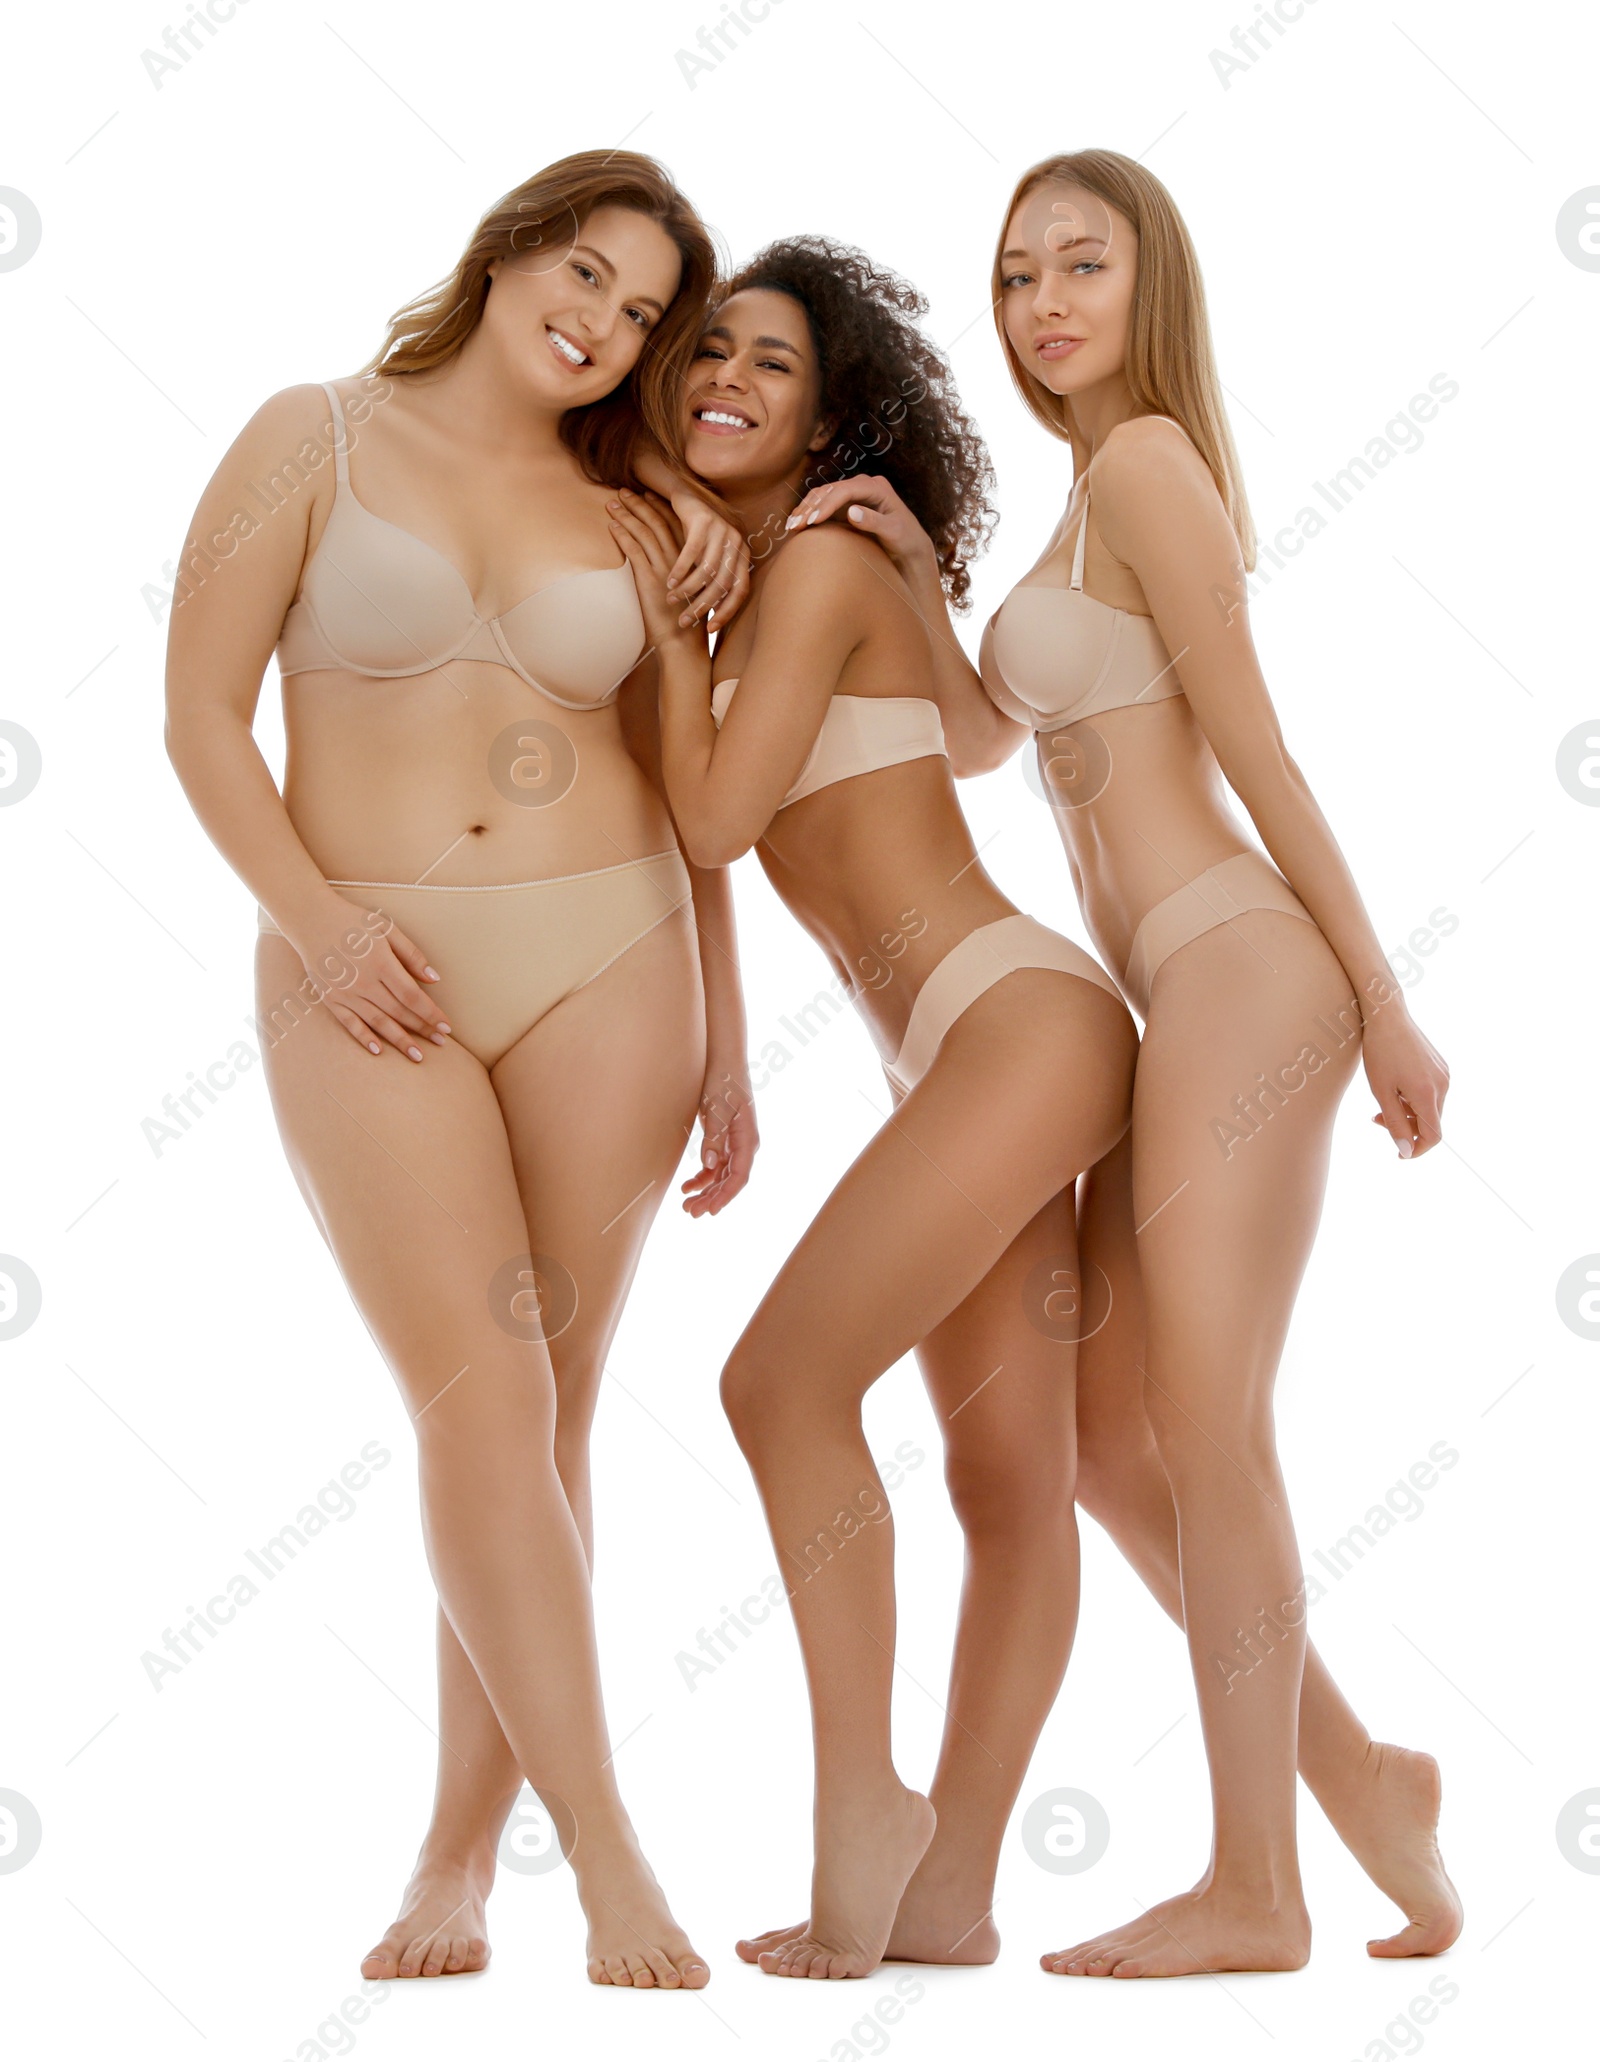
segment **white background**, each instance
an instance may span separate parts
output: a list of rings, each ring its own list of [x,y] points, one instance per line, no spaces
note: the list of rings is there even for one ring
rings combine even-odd
[[[769,18],[691,87],[675,58],[720,6],[475,7],[253,0],[158,88],[140,60],[173,16],[100,3],[23,11],[10,28],[0,183],[28,193],[44,222],[38,254],[1,277],[7,452],[3,716],[39,741],[43,779],[0,823],[6,863],[7,1179],[0,1242],[39,1276],[43,1314],[0,1352],[8,1664],[0,1781],[39,1813],[40,1850],[0,1882],[18,2052],[182,2056],[631,2054],[792,2058],[989,2053],[1328,2057],[1519,2052],[1590,2016],[1577,1985],[1600,1888],[1557,1849],[1557,1811],[1600,1780],[1595,1718],[1591,1506],[1600,1352],[1560,1320],[1556,1280],[1600,1243],[1593,1168],[1594,854],[1600,819],[1557,782],[1557,745],[1600,705],[1591,645],[1594,315],[1600,280],[1557,247],[1561,203],[1600,180],[1592,120],[1597,38],[1576,7],[1535,10],[1508,36],[1500,8],[1319,1],[1225,85],[1210,58],[1247,11],[1162,0],[1131,10],[774,1]],[[748,859],[737,872],[753,1046],[782,1037],[795,1056],[761,1098],[765,1146],[749,1194],[715,1223],[662,1215],[617,1344],[597,1426],[599,1632],[620,1771],[647,1848],[715,1975],[699,1997],[589,1990],[569,1875],[507,1876],[493,1901],[486,1977],[390,1987],[352,2032],[335,2018],[408,1873],[432,1787],[432,1616],[405,1413],[286,1171],[258,1068],[158,1155],[140,1125],[247,1032],[255,909],[195,823],[161,749],[162,580],[204,478],[268,392],[355,369],[400,301],[446,272],[488,202],[563,153],[626,141],[665,160],[736,256],[797,230],[847,238],[915,279],[996,458],[1003,519],[966,636],[1032,559],[1068,491],[1066,461],[1011,393],[985,303],[992,242],[1014,177],[1043,154],[1092,142],[1142,156],[1178,197],[1202,255],[1223,374],[1258,524],[1269,538],[1439,373],[1460,393],[1254,603],[1256,633],[1289,739],[1345,847],[1386,946],[1451,915],[1409,998],[1453,1070],[1446,1148],[1407,1168],[1371,1126],[1363,1081],[1343,1109],[1328,1205],[1281,1380],[1280,1431],[1308,1566],[1441,1439],[1460,1461],[1312,1612],[1313,1633],[1375,1735],[1433,1749],[1445,1768],[1444,1848],[1469,1912],[1464,1940],[1442,1965],[1369,1963],[1362,1942],[1399,1924],[1306,1802],[1301,1816],[1314,1960],[1298,1975],[1121,1986],[1044,1978],[1036,1958],[1193,1881],[1205,1859],[1206,1791],[1183,1644],[1091,1525],[1078,1653],[1023,1790],[1087,1789],[1110,1813],[1110,1851],[1084,1875],[1049,1875],[1009,1836],[993,1969],[933,1973],[892,2031],[860,2024],[902,1970],[851,1987],[772,1983],[733,1960],[734,1935],[800,1915],[808,1863],[809,1745],[793,1632],[780,1617],[691,1692],[675,1659],[770,1572],[758,1503],[715,1400],[722,1355],[883,1101],[871,1045],[847,1016],[802,1049],[778,1027],[827,977]],[[960,1561],[929,1412],[908,1362],[869,1401],[874,1451],[908,1440],[927,1457],[895,1497],[904,1617],[896,1747],[909,1780],[931,1773]],[[140,1659],[374,1438],[394,1461],[186,1670],[153,1689]],[[987,866],[1025,908],[1082,938],[1055,832],[1016,764],[962,790]],[[1399,2015],[1441,1973],[1456,1993],[1424,2032]],[[276,764],[282,729],[270,680],[258,731]]]

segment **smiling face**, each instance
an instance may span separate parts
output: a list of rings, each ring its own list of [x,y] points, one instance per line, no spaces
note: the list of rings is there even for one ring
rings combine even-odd
[[[830,427],[818,420],[822,377],[806,311],[789,294],[754,288],[731,296],[713,315],[691,367],[684,422],[685,455],[692,472],[725,490],[772,486],[803,470],[806,459],[829,441]]]
[[[1057,396],[1076,393],[1124,371],[1138,265],[1138,238],[1127,218],[1081,186],[1048,179],[1023,198],[1007,225],[1001,261],[1002,315],[1006,336],[1023,369]]]
[[[494,262],[480,328],[510,377],[535,401],[564,410],[592,403],[614,390],[628,377],[678,288],[682,266],[676,245],[659,223],[630,209],[606,204],[594,209],[557,241]]]

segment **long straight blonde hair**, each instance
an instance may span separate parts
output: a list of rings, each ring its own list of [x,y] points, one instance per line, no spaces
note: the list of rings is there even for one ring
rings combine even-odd
[[[1019,205],[1045,182],[1061,181],[1082,187],[1130,220],[1138,239],[1137,271],[1124,371],[1132,395],[1141,410],[1172,417],[1185,429],[1208,465],[1237,536],[1247,572],[1256,564],[1256,538],[1216,368],[1199,260],[1183,218],[1165,185],[1135,161],[1113,151],[1091,149],[1047,158],[1024,173],[1007,205],[996,247],[991,283],[994,318],[1011,376],[1025,406],[1055,436],[1070,443],[1066,398],[1053,393],[1022,365],[1007,335],[1002,310],[1002,262],[1006,231]]]

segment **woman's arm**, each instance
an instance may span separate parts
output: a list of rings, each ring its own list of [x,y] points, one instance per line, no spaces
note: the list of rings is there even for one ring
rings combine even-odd
[[[722,630],[739,612],[749,597],[751,558],[748,540],[707,498],[671,468],[655,446],[641,435],[633,457],[633,470],[646,487],[668,501],[683,533],[682,547],[668,572],[667,589],[684,609],[683,626],[716,613],[715,629]]]
[[[1100,533],[1109,550],[1136,574],[1190,704],[1226,778],[1248,811],[1268,851],[1318,924],[1351,981],[1362,1014],[1364,1055],[1381,1117],[1404,1158],[1425,1150],[1440,1138],[1439,1110],[1449,1079],[1444,1064],[1412,1023],[1349,869],[1310,788],[1285,744],[1251,638],[1239,545],[1209,470],[1180,429],[1158,418],[1141,418],[1118,426],[1104,444],[1096,466],[1094,506]]]
[[[715,1214],[746,1185],[759,1140],[748,1067],[747,1024],[739,965],[731,879],[727,868],[703,868],[684,854],[691,882],[705,1004],[706,1060],[700,1107],[702,1150],[700,1171],[682,1185],[690,1215]],[[624,683],[619,702],[627,748],[666,801],[660,749],[657,662],[652,654]]]
[[[410,1053],[418,1033],[430,1037],[445,1020],[417,983],[427,977],[425,958],[397,927],[374,939],[363,911],[331,889],[296,832],[251,730],[263,676],[300,578],[315,505],[333,489],[326,397],[319,387],[287,389],[265,403],[233,443],[201,497],[180,560],[180,577],[169,625],[165,740],[168,756],[198,818],[216,846],[296,950],[344,1028],[375,1052],[374,1033]],[[248,483],[282,470],[288,452],[304,467],[307,448],[323,451],[322,466],[270,514],[260,515]]]
[[[776,814],[814,744],[846,661],[861,640],[867,573],[862,563],[863,548],[844,535],[823,530],[787,542],[767,573],[753,644],[720,732],[712,715],[709,655],[699,625],[683,626],[666,594],[666,576],[677,543],[663,511],[638,497],[623,496],[613,530],[633,565],[648,632],[655,640],[661,671],[662,762],[667,793],[688,854],[702,867],[726,866],[753,846]]]
[[[814,489],[803,498],[789,519],[789,528],[810,527],[835,519],[879,540],[909,589],[916,612],[928,632],[933,669],[933,698],[938,704],[953,772],[959,778],[992,771],[1009,759],[1031,732],[1031,726],[997,707],[957,639],[932,540],[886,478],[864,475]]]

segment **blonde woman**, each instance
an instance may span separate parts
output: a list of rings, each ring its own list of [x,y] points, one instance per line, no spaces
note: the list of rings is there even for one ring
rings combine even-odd
[[[1145,1023],[1129,1135],[1086,1182],[1081,1221],[1085,1278],[1108,1277],[1115,1319],[1079,1349],[1082,1495],[1187,1631],[1214,1794],[1213,1854],[1199,1884],[1118,1929],[1043,1960],[1051,1972],[1129,1977],[1301,1967],[1311,1944],[1295,1840],[1296,1760],[1342,1837],[1410,1922],[1373,1954],[1439,1953],[1460,1932],[1460,1904],[1437,1855],[1438,1769],[1429,1757],[1373,1744],[1305,1642],[1306,1591],[1273,1434],[1272,1395],[1279,1359],[1322,1203],[1334,1115],[1360,1059],[1399,1157],[1410,1160],[1437,1144],[1448,1071],[1409,1016],[1342,855],[1282,736],[1251,640],[1244,575],[1254,559],[1252,531],[1215,372],[1198,265],[1180,214],[1159,181],[1117,153],[1088,151],[1045,161],[1024,175],[1008,208],[992,279],[998,331],[1015,383],[1033,414],[1072,450],[1074,493],[1040,559],[989,622],[978,677],[948,635],[938,640],[946,737],[958,772],[998,766],[1031,732],[1091,937]],[[891,490],[866,481],[824,489],[795,512],[802,523],[841,515],[885,543],[937,628],[947,630],[919,531]],[[1267,849],[1252,845],[1229,788]]]
[[[444,1801],[469,1801],[477,1839],[459,1848],[429,1835],[396,1922],[362,1966],[370,1977],[464,1972],[487,1960],[483,1910],[498,1832],[525,1778],[552,1812],[589,1922],[588,1973],[595,1983],[692,1989],[709,1977],[639,1850],[614,1780],[598,1678],[589,1584],[588,1433],[604,1356],[645,1237],[703,1099],[744,1081],[744,1040],[725,876],[685,865],[633,706],[648,645],[632,573],[609,533],[605,503],[642,451],[680,452],[678,390],[699,336],[715,266],[707,230],[658,164],[629,152],[594,152],[555,163],[490,209],[449,279],[399,312],[369,377],[288,389],[266,402],[228,451],[197,509],[169,645],[168,750],[198,816],[260,904],[257,980],[273,1105],[295,1177],[416,1424],[426,1546],[438,1590]],[[707,1101],[707,1157],[687,1207],[714,1209],[741,1185],[754,1140],[746,1108],[731,1118]],[[737,539],[684,503],[703,548],[683,555],[692,610],[740,598]],[[275,647],[283,683],[288,772],[281,796],[250,734],[263,673]],[[251,481],[282,481],[277,512],[247,529]]]

